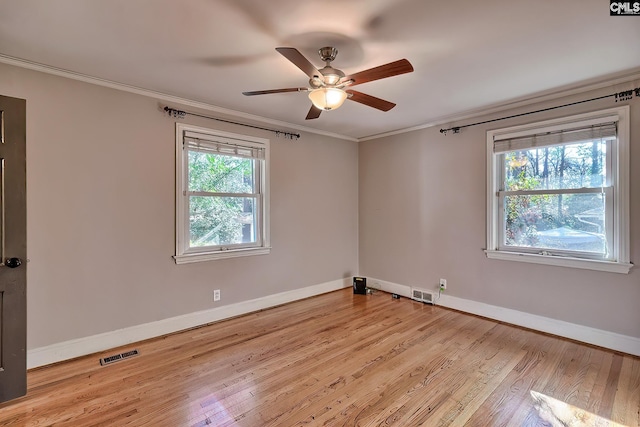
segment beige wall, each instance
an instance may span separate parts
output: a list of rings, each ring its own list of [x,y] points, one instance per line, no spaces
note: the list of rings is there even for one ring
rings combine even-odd
[[[213,289],[221,289],[223,305],[341,279],[357,274],[357,143],[304,133],[298,142],[284,139],[267,132],[201,119],[185,119],[187,123],[271,139],[271,226],[272,254],[176,266],[171,257],[174,253],[175,121],[159,111],[159,100],[6,65],[0,64],[0,94],[27,99],[28,257],[28,349],[35,348],[216,307],[212,300]]]
[[[269,133],[201,119],[186,119],[187,123],[271,139],[271,224],[273,251],[268,255],[175,266],[171,257],[174,253],[174,121],[159,110],[160,102],[154,99],[11,66],[0,64],[0,94],[27,99],[28,231],[28,349],[35,348],[217,307],[212,301],[212,289],[221,289],[225,305],[361,274],[400,284],[434,288],[440,276],[448,280],[450,295],[640,338],[640,274],[635,267],[629,275],[606,273],[486,259],[482,250],[485,246],[485,130],[614,106],[612,100],[466,129],[457,135],[442,136],[437,127],[358,144],[305,133],[298,142],[280,139]],[[640,230],[636,219],[640,212],[640,141],[640,103],[631,101],[631,261],[637,264],[640,256]],[[472,120],[488,119],[616,91],[608,89]]]
[[[435,289],[440,277],[448,280],[448,295],[534,314],[640,338],[640,273],[637,266],[627,275],[487,259],[483,251],[486,245],[486,130],[499,128],[616,106],[612,97],[605,100],[559,110],[463,129],[460,134],[442,135],[437,127],[360,143],[359,198],[360,274],[403,285]],[[640,260],[640,151],[640,102],[634,99],[631,104],[631,261],[637,265]],[[615,92],[622,89],[611,87],[606,89],[451,124],[462,125],[575,101]]]

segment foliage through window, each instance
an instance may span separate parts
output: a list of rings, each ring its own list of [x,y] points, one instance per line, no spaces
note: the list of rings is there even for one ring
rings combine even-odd
[[[606,225],[612,221],[606,219],[605,198],[609,189],[606,164],[607,145],[612,143],[612,139],[595,139],[589,142],[505,152],[500,157],[504,174],[504,190],[500,190],[503,200],[505,212],[504,244],[508,246],[586,252],[605,258],[609,256],[609,246],[606,240]]]
[[[519,259],[523,261],[546,263],[549,257],[561,257],[621,264],[628,264],[628,252],[626,239],[627,209],[626,159],[627,146],[625,129],[619,131],[621,126],[628,126],[624,108],[602,114],[589,114],[578,117],[541,123],[536,125],[488,132],[489,182],[488,255],[494,258],[496,253],[539,256]],[[581,263],[580,268],[593,268],[588,264]]]
[[[179,124],[177,128],[177,236],[176,263],[189,262],[246,255],[268,253],[267,190],[266,174],[268,141],[260,139],[203,129]]]

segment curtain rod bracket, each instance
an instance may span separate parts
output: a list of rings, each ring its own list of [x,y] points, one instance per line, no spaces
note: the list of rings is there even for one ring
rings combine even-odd
[[[173,116],[175,118],[181,118],[181,119],[185,117],[187,113],[184,111],[171,108],[165,105],[164,110],[165,111],[166,111],[169,116]]]
[[[440,133],[444,134],[446,136],[448,131],[452,131],[455,135],[456,134],[460,133],[460,127],[451,127],[453,128],[444,129],[440,129]]]
[[[621,92],[615,94],[616,102],[629,100],[633,98],[634,90],[630,90]]]

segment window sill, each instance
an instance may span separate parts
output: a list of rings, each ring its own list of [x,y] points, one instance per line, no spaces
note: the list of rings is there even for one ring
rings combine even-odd
[[[493,259],[524,262],[574,268],[625,274],[628,274],[634,264],[609,261],[574,258],[545,255],[489,250],[485,250],[487,258]]]
[[[178,255],[173,256],[176,264],[184,264],[207,261],[231,258],[260,255],[266,255],[270,253],[271,247],[263,247],[261,248],[239,249],[222,251],[210,252],[194,253]]]

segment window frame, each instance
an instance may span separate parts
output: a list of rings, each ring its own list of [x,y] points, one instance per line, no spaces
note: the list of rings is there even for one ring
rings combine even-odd
[[[485,251],[487,258],[569,267],[627,274],[633,266],[629,260],[629,105],[614,108],[505,128],[487,131],[487,162],[487,246]],[[553,254],[544,251],[539,253],[539,248],[531,250],[515,247],[505,248],[502,244],[502,230],[504,226],[504,210],[500,204],[503,199],[500,190],[504,177],[503,164],[499,161],[502,153],[494,153],[494,140],[557,131],[583,125],[590,122],[597,122],[612,116],[617,116],[617,137],[607,149],[607,176],[612,181],[606,184],[614,188],[607,190],[612,193],[605,198],[609,205],[605,210],[611,212],[612,218],[606,223],[608,243],[613,240],[611,259],[596,258],[579,252],[564,251],[563,255]],[[578,193],[582,189],[572,189],[567,192]]]
[[[238,257],[269,254],[271,248],[270,244],[269,219],[269,169],[270,143],[269,139],[231,133],[182,123],[176,123],[176,217],[175,234],[176,240],[174,260],[177,264],[181,264]],[[250,149],[259,148],[264,149],[264,159],[254,159],[256,163],[254,168],[256,192],[249,194],[256,199],[256,222],[257,226],[255,243],[199,247],[190,247],[190,231],[189,210],[190,196],[194,196],[188,190],[189,152],[194,150],[189,150],[185,142],[185,138],[194,138],[194,136],[205,141],[210,140],[231,144]],[[224,197],[223,192],[218,195],[204,195],[214,197]],[[233,197],[239,197],[240,193],[234,193]]]

